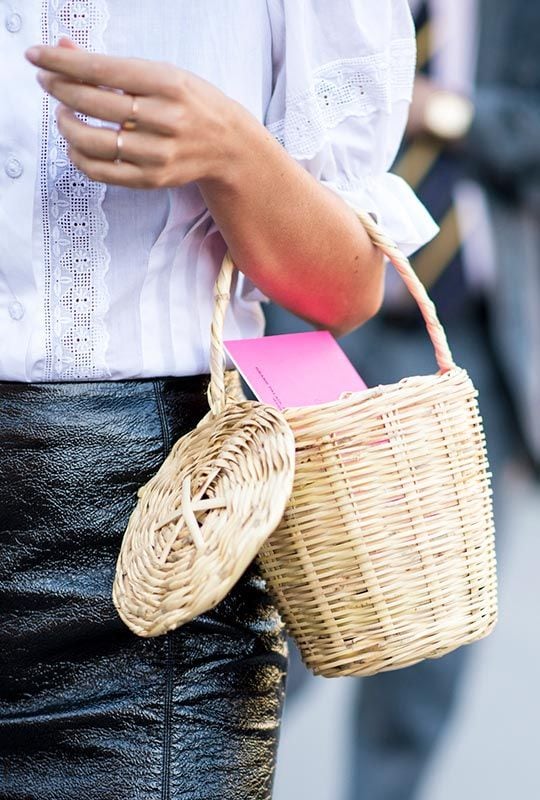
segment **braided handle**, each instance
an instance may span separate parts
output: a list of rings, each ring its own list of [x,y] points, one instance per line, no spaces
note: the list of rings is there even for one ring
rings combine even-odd
[[[234,264],[228,251],[223,260],[214,288],[214,310],[211,325],[210,350],[210,381],[208,389],[208,399],[211,412],[215,415],[221,411],[227,402],[227,398],[225,382],[225,374],[226,362],[223,341],[224,319],[230,300],[230,293]]]
[[[437,316],[436,309],[425,288],[416,274],[407,258],[398,247],[382,230],[368,213],[356,210],[357,215],[373,243],[380,249],[393,265],[420,309],[431,341],[433,345],[437,364],[442,374],[456,367],[453,359],[444,330]],[[234,264],[228,252],[223,261],[214,289],[214,312],[211,327],[210,356],[210,382],[208,390],[209,405],[213,414],[219,413],[228,401],[225,383],[225,356],[223,342],[224,319],[230,300],[230,291]]]
[[[361,211],[355,211],[371,240],[386,256],[396,269],[419,308],[425,322],[428,334],[433,345],[437,364],[442,374],[456,367],[452,356],[444,330],[438,318],[435,307],[426,290],[407,258],[393,241],[385,234],[368,213]]]

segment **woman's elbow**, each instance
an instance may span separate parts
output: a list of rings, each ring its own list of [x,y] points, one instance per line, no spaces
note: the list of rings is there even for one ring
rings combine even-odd
[[[381,307],[384,296],[384,282],[382,276],[381,279],[373,283],[367,291],[362,292],[361,296],[355,297],[353,302],[349,302],[343,307],[342,312],[332,323],[329,327],[330,332],[337,338],[344,336],[352,332],[361,326],[377,314]]]

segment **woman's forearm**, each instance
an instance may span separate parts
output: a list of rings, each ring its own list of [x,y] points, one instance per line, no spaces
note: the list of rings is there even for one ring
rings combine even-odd
[[[217,173],[198,182],[205,200],[224,237],[236,264],[268,297],[301,317],[338,335],[348,332],[375,314],[381,304],[383,287],[383,259],[372,243],[353,211],[334,193],[322,185],[295,162],[256,119],[239,109],[232,115],[231,126],[237,121],[234,137],[223,147],[223,161]]]

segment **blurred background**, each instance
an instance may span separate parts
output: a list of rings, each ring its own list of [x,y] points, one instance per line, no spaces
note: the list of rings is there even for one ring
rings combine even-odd
[[[418,62],[415,90],[406,138],[394,167],[415,189],[441,227],[439,237],[414,256],[413,265],[435,300],[457,363],[468,370],[480,394],[494,484],[500,590],[500,622],[490,638],[435,661],[361,680],[312,678],[304,669],[293,647],[275,795],[275,800],[492,800],[540,798],[540,776],[536,760],[540,745],[538,667],[540,660],[540,481],[540,15],[540,3],[533,0],[410,0],[417,30]],[[430,344],[418,313],[397,279],[389,269],[385,305],[377,318],[341,342],[368,386],[394,382],[407,375],[431,373],[436,369]],[[266,308],[269,334],[307,330],[308,326],[273,305]]]

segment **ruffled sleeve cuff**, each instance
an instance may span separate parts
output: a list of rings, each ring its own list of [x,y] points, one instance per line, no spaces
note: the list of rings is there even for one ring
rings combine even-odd
[[[367,212],[373,215],[377,222],[406,255],[410,255],[433,238],[438,233],[438,227],[426,209],[406,182],[398,176],[391,173],[381,173],[380,175],[366,176],[360,180],[341,185],[323,180],[323,184],[336,193],[353,209]]]
[[[385,232],[398,246],[405,255],[409,256],[429,241],[437,234],[439,229],[429,213],[406,182],[398,176],[391,173],[384,173],[374,176],[366,176],[360,181],[343,185],[338,185],[322,179],[322,184],[337,194],[353,209],[370,213]],[[249,302],[263,302],[269,299],[245,276],[241,276],[240,290],[242,299]]]
[[[342,0],[339,15],[335,11],[335,5],[324,0],[267,0],[272,13],[274,88],[265,119],[266,126],[292,157],[321,183],[336,192],[352,207],[373,214],[386,232],[408,256],[436,235],[438,229],[429,214],[406,183],[389,171],[395,161],[406,125],[415,72],[415,49],[414,28],[407,0],[380,0],[376,5],[361,0]]]

